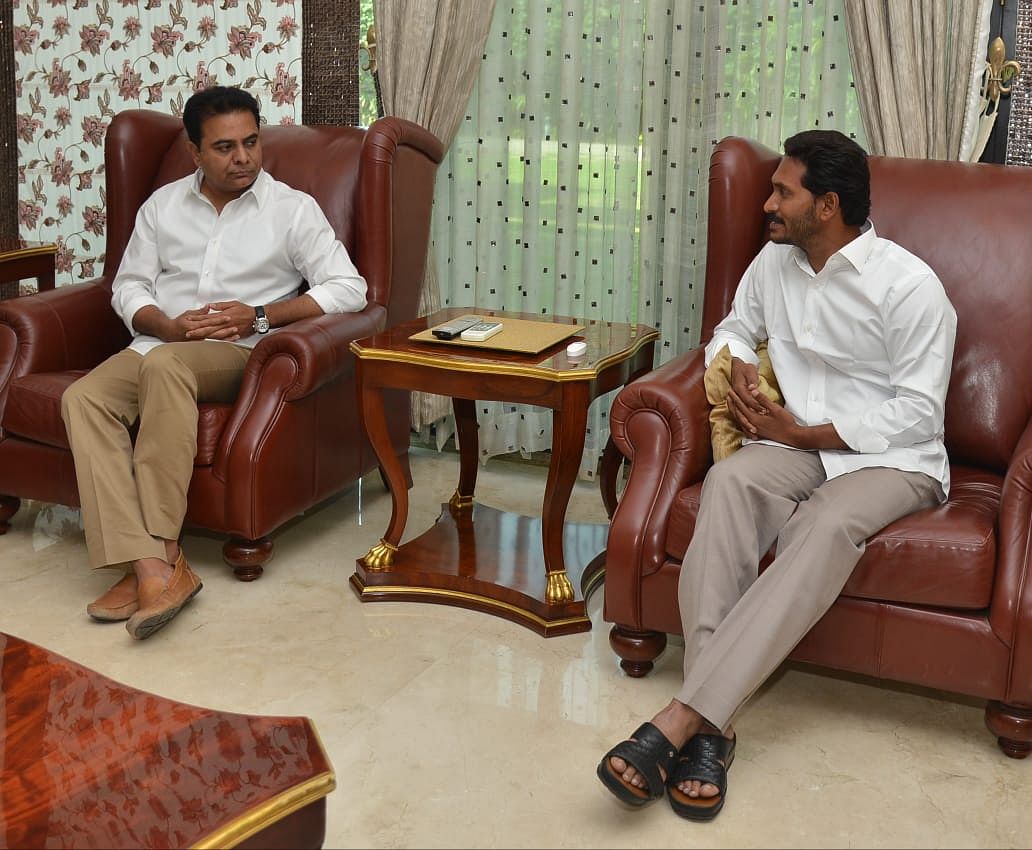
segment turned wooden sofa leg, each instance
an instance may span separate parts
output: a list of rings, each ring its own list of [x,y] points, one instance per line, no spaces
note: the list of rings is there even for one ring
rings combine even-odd
[[[19,498],[12,496],[0,495],[0,534],[4,534],[9,530],[10,526],[9,521],[19,509],[21,503]]]
[[[667,642],[666,633],[651,631],[640,631],[615,624],[609,634],[610,646],[620,659],[620,666],[629,676],[637,678],[646,676],[653,668],[653,662],[665,649]]]
[[[263,572],[263,565],[272,558],[273,543],[268,537],[262,537],[256,540],[247,540],[240,537],[231,537],[224,543],[222,552],[225,562],[233,568],[235,576],[241,581],[253,581],[259,578]]]
[[[1028,756],[1032,748],[1032,708],[1015,706],[991,700],[985,709],[985,722],[990,731],[997,735],[998,744],[1004,753],[1011,758],[1022,759]]]

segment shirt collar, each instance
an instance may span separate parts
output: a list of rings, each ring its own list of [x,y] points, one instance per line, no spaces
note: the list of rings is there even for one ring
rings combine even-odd
[[[263,208],[271,188],[272,179],[264,169],[260,169],[258,175],[255,180],[240,197],[252,196],[259,209]],[[195,172],[190,186],[192,193],[200,198],[204,197],[201,191],[203,172],[199,167]]]
[[[860,234],[853,240],[841,248],[837,253],[841,255],[853,265],[857,272],[861,272],[874,246],[877,235],[872,221],[869,217],[862,226]]]
[[[836,257],[840,256],[847,261],[860,273],[874,246],[877,235],[872,221],[868,218],[860,229],[860,234],[833,254],[829,259],[829,263]],[[800,246],[794,246],[793,250],[796,264],[805,272],[811,276],[815,274],[811,267],[806,254]]]

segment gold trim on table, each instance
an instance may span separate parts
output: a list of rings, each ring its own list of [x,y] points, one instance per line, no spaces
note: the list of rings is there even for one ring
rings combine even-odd
[[[0,259],[9,260],[41,255],[56,254],[57,248],[55,244],[46,244],[42,245],[38,245],[5,249],[0,246]]]
[[[192,846],[196,850],[211,850],[215,848],[232,848],[304,807],[326,796],[336,788],[335,774],[332,770],[317,776],[279,794],[221,827]]]

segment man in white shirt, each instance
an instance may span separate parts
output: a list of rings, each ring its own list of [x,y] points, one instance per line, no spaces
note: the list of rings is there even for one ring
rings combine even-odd
[[[727,404],[746,436],[741,449],[712,467],[704,482],[695,532],[682,564],[678,597],[685,640],[684,683],[671,703],[603,757],[597,775],[623,801],[638,806],[667,792],[675,813],[693,820],[712,820],[725,804],[727,770],[734,756],[733,715],[834,602],[863,552],[866,539],[897,518],[944,501],[949,491],[949,469],[943,440],[944,408],[956,331],[956,315],[935,272],[901,246],[877,236],[870,220],[869,173],[865,151],[839,132],[807,131],[788,139],[766,203],[770,239],[745,272],[728,316],[718,325],[706,350],[707,366],[726,344],[733,358]],[[785,403],[783,408],[758,391],[756,345],[764,339]],[[758,562],[776,541],[776,560],[758,577]]]
[[[95,620],[124,621],[131,636],[142,640],[166,624],[201,588],[201,581],[190,568],[178,542],[186,510],[186,496],[196,454],[198,402],[232,402],[236,397],[250,352],[266,333],[301,319],[326,313],[362,310],[366,304],[366,285],[313,197],[278,182],[263,170],[258,105],[253,96],[237,88],[214,87],[194,94],[185,104],[183,118],[197,172],[156,190],[141,208],[113,284],[112,306],[133,333],[132,343],[69,387],[62,398],[62,413],[74,458],[88,550],[92,567],[123,566],[126,575],[86,609]],[[128,430],[139,423],[135,442]],[[303,280],[311,287],[298,295]]]

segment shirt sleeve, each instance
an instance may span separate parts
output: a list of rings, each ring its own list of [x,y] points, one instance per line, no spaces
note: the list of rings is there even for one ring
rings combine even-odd
[[[292,261],[309,285],[308,295],[316,301],[325,313],[358,312],[367,305],[367,283],[355,266],[343,244],[337,239],[324,213],[313,198],[307,197],[300,206],[293,226],[289,248]]]
[[[132,322],[134,314],[146,306],[158,306],[155,294],[155,285],[162,267],[158,251],[155,218],[155,205],[147,200],[138,212],[133,230],[112,285],[112,306],[131,332],[136,333]]]
[[[767,251],[762,249],[744,273],[735,294],[730,312],[715,328],[713,338],[705,348],[705,366],[709,366],[723,347],[727,345],[731,355],[753,365],[758,365],[759,359],[756,353],[756,346],[767,336],[764,317],[761,283]]]
[[[880,454],[890,447],[909,447],[943,435],[945,400],[951,372],[956,332],[956,313],[937,277],[929,271],[911,286],[896,288],[888,300],[885,316],[885,341],[890,370],[889,379],[896,396],[872,408],[835,418],[833,424],[841,438],[856,452]]]

